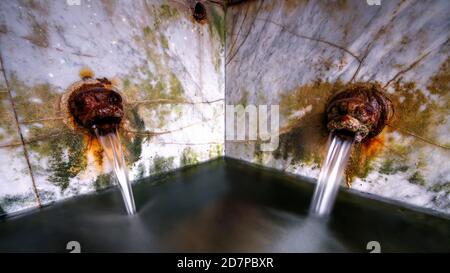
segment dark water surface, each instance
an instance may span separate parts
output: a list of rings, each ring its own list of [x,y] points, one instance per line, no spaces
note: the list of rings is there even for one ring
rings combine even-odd
[[[0,252],[68,252],[65,245],[70,241],[79,241],[82,252],[289,252],[369,252],[366,248],[368,241],[379,241],[382,252],[417,252],[440,251],[450,252],[450,220],[361,196],[342,189],[330,219],[326,222],[308,218],[307,213],[313,190],[313,185],[296,177],[284,175],[278,172],[255,167],[230,159],[221,159],[135,184],[133,188],[138,212],[135,216],[127,216],[120,193],[116,188],[97,194],[83,196],[57,203],[37,211],[20,216],[0,219]]]

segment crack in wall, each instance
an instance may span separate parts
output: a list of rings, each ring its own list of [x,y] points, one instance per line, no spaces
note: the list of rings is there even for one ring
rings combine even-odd
[[[7,78],[6,71],[1,53],[0,54],[0,63],[2,70],[2,75],[4,78],[7,90],[8,90],[9,100],[11,104],[16,125],[21,142],[21,145],[23,149],[24,155],[30,175],[30,176],[32,183],[32,188],[39,208],[42,207],[40,196],[37,188],[33,171],[30,161],[28,152],[23,134],[19,123],[19,119],[18,116],[13,97],[11,92],[11,88],[9,84],[9,82]]]

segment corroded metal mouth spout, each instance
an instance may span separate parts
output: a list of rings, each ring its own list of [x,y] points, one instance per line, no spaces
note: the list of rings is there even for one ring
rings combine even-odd
[[[330,99],[326,109],[326,123],[328,130],[339,136],[352,139],[356,142],[360,142],[366,139],[374,137],[380,133],[393,115],[393,110],[391,101],[387,98],[382,89],[378,84],[357,83],[350,86]]]
[[[343,117],[338,119],[332,120],[327,124],[327,128],[334,133],[343,137],[347,138],[352,139],[357,142],[359,142],[366,138],[369,133],[369,129],[366,125],[362,124],[359,120],[349,115],[344,115]]]
[[[83,81],[77,82],[74,87],[67,100],[67,107],[73,119],[77,126],[85,129],[93,135],[98,134],[104,135],[113,132],[119,127],[124,115],[123,99],[120,93],[116,90],[107,79],[83,79]]]

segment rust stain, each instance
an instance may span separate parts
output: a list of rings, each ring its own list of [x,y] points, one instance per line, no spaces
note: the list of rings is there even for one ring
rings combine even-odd
[[[91,156],[94,158],[95,165],[96,169],[99,173],[103,173],[103,165],[104,161],[103,160],[103,149],[100,143],[97,138],[89,135],[84,135],[84,140],[87,145],[86,153],[86,157]]]
[[[373,138],[367,139],[362,142],[355,145],[352,152],[347,166],[345,172],[345,180],[348,187],[350,187],[355,178],[358,177],[362,179],[366,178],[368,176],[369,172],[373,170],[373,160],[381,153],[384,148],[385,144],[385,140],[384,131]]]
[[[385,142],[385,139],[384,132],[373,138],[369,139],[365,142],[363,144],[364,153],[368,155],[368,157],[373,158],[383,150]]]

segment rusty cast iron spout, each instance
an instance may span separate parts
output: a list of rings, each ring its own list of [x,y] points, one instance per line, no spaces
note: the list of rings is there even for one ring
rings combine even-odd
[[[383,91],[380,85],[376,84],[358,83],[350,86],[330,99],[326,109],[326,120],[327,128],[334,133],[342,137],[351,138],[358,142],[374,137],[380,133],[393,115],[392,103]]]
[[[92,80],[88,83],[82,85],[70,95],[68,102],[69,110],[78,126],[80,126],[88,130],[90,133],[95,134],[94,127],[98,130],[100,134],[107,134],[116,130],[121,122],[124,114],[122,96],[111,88],[111,83],[106,79],[98,79],[92,82]]]

